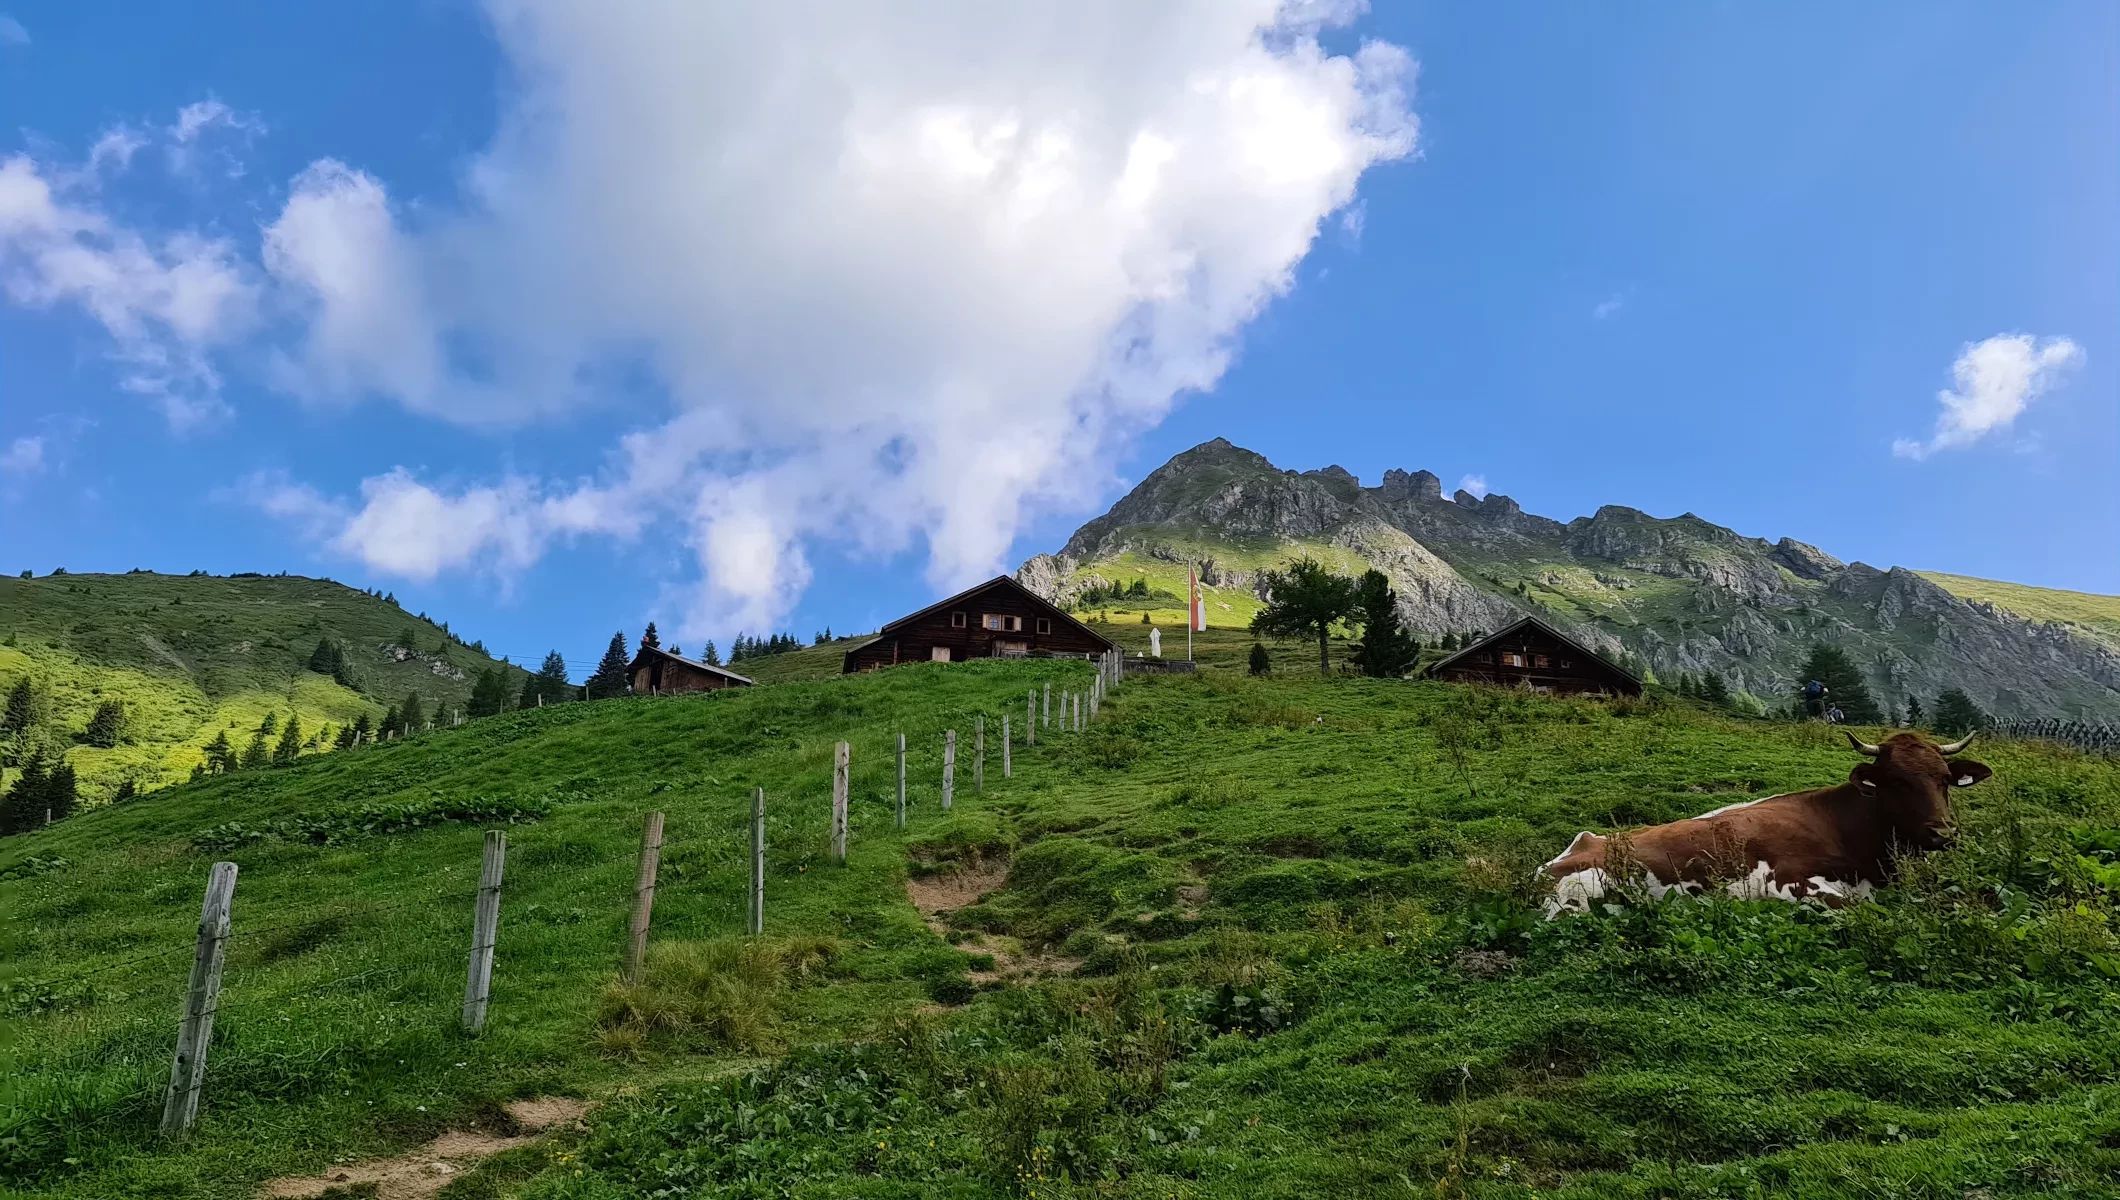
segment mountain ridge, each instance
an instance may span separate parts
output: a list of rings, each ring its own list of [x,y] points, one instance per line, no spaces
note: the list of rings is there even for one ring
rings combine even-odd
[[[1664,519],[1618,504],[1564,522],[1526,511],[1506,494],[1444,496],[1436,474],[1394,468],[1371,488],[1337,464],[1304,472],[1279,467],[1259,454],[1218,437],[1172,457],[1102,515],[1082,525],[1057,553],[1036,555],[1018,568],[1019,581],[1063,604],[1169,565],[1199,560],[1214,599],[1209,620],[1235,624],[1257,605],[1260,573],[1299,553],[1317,553],[1345,571],[1373,565],[1393,578],[1406,624],[1426,639],[1498,627],[1519,615],[1536,614],[1603,651],[1629,655],[1660,674],[1712,672],[1779,705],[1812,642],[1830,642],[1850,652],[1887,704],[1961,687],[1996,715],[2120,720],[2120,598],[2109,623],[2095,602],[2082,618],[2058,598],[2097,602],[2099,598],[1944,575],[1977,595],[1962,595],[1921,571],[1844,561],[1811,543],[1746,536],[1690,512]]]

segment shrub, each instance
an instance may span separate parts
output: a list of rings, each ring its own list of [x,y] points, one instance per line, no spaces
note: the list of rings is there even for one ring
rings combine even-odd
[[[736,938],[660,943],[651,948],[639,983],[611,982],[598,997],[598,1041],[608,1052],[633,1053],[654,1042],[671,1041],[739,1052],[761,1052],[778,1046],[778,1001],[789,987],[820,972],[839,955],[838,942],[827,938],[811,937],[772,941]]]

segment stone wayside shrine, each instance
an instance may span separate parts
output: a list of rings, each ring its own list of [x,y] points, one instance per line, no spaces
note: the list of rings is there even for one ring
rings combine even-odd
[[[642,646],[628,667],[628,678],[634,695],[674,694],[753,686],[751,679],[724,668],[680,656],[652,646]]]
[[[1641,680],[1535,618],[1526,617],[1430,666],[1425,674],[1440,681],[1524,687],[1539,693],[1638,696],[1642,694]]]
[[[910,662],[960,662],[978,658],[1047,657],[1095,658],[1114,650],[1114,644],[1008,576],[1000,576],[887,624],[874,637],[847,650],[844,660],[844,673],[858,673]]]

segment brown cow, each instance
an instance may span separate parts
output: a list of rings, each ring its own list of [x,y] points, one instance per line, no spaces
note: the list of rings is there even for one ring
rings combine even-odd
[[[1695,895],[1719,884],[1733,896],[1793,900],[1815,897],[1832,907],[1869,896],[1876,886],[1892,881],[1897,854],[1940,849],[1951,838],[1949,788],[1971,786],[1991,776],[1990,768],[1976,761],[1950,758],[1972,742],[1972,735],[1946,745],[1935,745],[1917,734],[1900,733],[1877,746],[1847,734],[1854,747],[1873,760],[1855,765],[1846,784],[1726,806],[1696,817],[1633,831],[1624,840],[1623,863],[1607,863],[1615,839],[1583,831],[1564,853],[1539,869],[1556,887],[1545,908],[1549,917],[1565,911],[1586,911],[1621,879],[1631,875],[1656,900],[1674,891]]]

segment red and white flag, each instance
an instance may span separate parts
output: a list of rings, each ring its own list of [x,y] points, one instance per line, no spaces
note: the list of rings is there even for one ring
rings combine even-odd
[[[1189,565],[1189,607],[1188,620],[1189,628],[1196,631],[1204,631],[1206,627],[1206,615],[1205,602],[1200,587],[1196,568]]]

